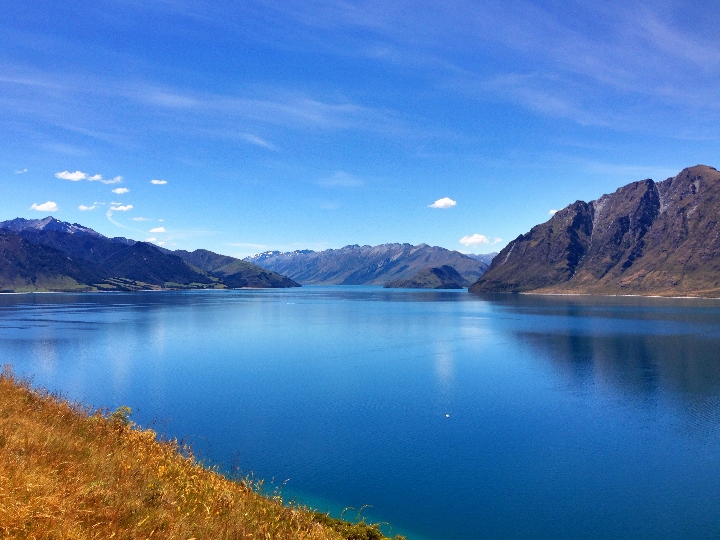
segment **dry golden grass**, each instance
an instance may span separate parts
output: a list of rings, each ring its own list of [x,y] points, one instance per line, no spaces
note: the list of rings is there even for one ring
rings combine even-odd
[[[18,380],[7,366],[0,375],[0,538],[78,540],[83,539],[319,539],[383,539],[376,526],[363,523],[351,525],[305,509],[283,506],[279,496],[266,498],[246,482],[235,482],[197,463],[187,450],[172,442],[157,442],[154,431],[134,429],[122,409],[111,415],[98,413],[38,390],[33,390],[27,381]]]

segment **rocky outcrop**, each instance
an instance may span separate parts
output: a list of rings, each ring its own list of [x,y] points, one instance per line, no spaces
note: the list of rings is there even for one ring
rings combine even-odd
[[[486,273],[470,288],[470,292],[527,292],[664,295],[669,296],[720,296],[720,173],[712,167],[700,165],[683,170],[678,176],[657,183],[650,179],[632,183],[589,203],[578,201],[557,213],[547,222],[518,237],[499,253]]]

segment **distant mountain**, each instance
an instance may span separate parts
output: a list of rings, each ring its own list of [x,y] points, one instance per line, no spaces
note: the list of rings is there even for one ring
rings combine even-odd
[[[461,289],[467,287],[469,284],[452,266],[444,265],[438,268],[429,268],[419,272],[409,279],[394,280],[386,283],[384,288],[412,288],[435,289]]]
[[[268,251],[245,260],[287,276],[303,284],[381,285],[389,281],[411,278],[422,270],[445,265],[451,266],[469,282],[474,282],[483,274],[487,267],[485,263],[473,259],[456,251],[421,244],[417,246],[396,243],[373,246],[350,245],[339,249],[333,249],[316,252],[307,250],[281,253]]]
[[[51,216],[45,217],[47,218],[30,220],[21,218],[0,222],[0,228],[14,232],[33,231],[57,231],[72,234],[78,233],[101,237],[105,237],[91,229],[78,224],[72,224],[60,221]]]
[[[183,259],[215,277],[220,278],[225,285],[235,288],[244,287],[276,287],[280,288],[299,287],[298,283],[283,275],[263,268],[249,262],[228,256],[217,254],[201,248],[192,252],[188,252],[184,250],[177,250],[172,252]]]
[[[494,258],[498,253],[496,252],[485,254],[467,254],[467,256],[473,259],[483,262],[489,266]]]
[[[61,284],[67,282],[67,288],[74,290],[81,286],[95,290],[120,290],[255,287],[253,288],[298,286],[294,282],[257,266],[229,257],[225,258],[228,272],[208,272],[174,253],[145,242],[137,242],[123,238],[108,238],[97,232],[77,224],[69,224],[50,217],[40,220],[26,220],[20,218],[0,223],[0,231],[7,235],[16,235],[25,241],[15,247],[15,256],[20,260],[27,261],[24,272],[32,282],[32,275],[42,276],[41,283],[58,283],[50,287],[39,287],[24,286],[18,289],[10,275],[4,276],[12,266],[13,257],[9,251],[3,264],[11,265],[0,269],[0,290],[62,290]],[[52,257],[51,276],[66,276],[45,279],[48,270],[40,264],[33,275],[33,265],[38,261],[34,254],[38,251],[30,246],[39,246],[52,249],[48,253],[62,253],[65,259],[73,261],[77,268],[68,274]]]
[[[590,203],[578,201],[558,212],[548,221],[519,236],[497,255],[487,272],[470,288],[470,292],[524,292],[663,295],[668,296],[720,296],[720,173],[712,167],[700,165],[681,171],[677,176],[657,183],[649,179],[629,184]]]
[[[105,281],[106,275],[103,270],[92,264],[85,261],[76,261],[63,252],[48,246],[35,244],[15,233],[5,230],[0,230],[0,292],[68,291],[79,291],[96,290],[96,285]]]

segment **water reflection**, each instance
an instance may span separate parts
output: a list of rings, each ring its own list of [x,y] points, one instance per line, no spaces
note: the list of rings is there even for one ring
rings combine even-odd
[[[0,295],[0,355],[20,372],[39,375],[38,383],[101,406],[131,405],[141,425],[158,417],[171,435],[191,438],[204,456],[228,463],[240,454],[241,465],[263,477],[292,478],[290,487],[344,506],[374,504],[375,518],[425,533],[430,538],[541,538],[684,537],[702,537],[704,522],[720,533],[720,517],[695,502],[720,500],[716,479],[720,474],[720,302],[661,299],[538,297],[523,295],[470,295],[465,292],[409,291],[362,287],[308,287],[300,290],[68,295]]]
[[[620,392],[649,397],[661,394],[682,400],[696,401],[720,394],[720,346],[717,341],[694,335],[586,335],[553,333],[519,332],[517,336],[530,346],[536,354],[552,364],[558,371],[578,386],[595,385],[614,388]]]

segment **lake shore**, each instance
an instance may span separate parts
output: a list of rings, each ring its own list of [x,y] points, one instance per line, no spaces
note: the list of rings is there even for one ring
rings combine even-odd
[[[195,460],[190,450],[174,441],[158,441],[155,431],[138,429],[129,419],[130,409],[122,407],[111,414],[90,410],[42,390],[33,389],[27,380],[20,380],[7,365],[0,376],[0,535],[15,538],[180,538],[254,538],[332,540],[348,539],[383,540],[378,525],[345,522],[303,507],[283,505],[281,493],[262,494],[262,482],[249,479],[231,480]]]

